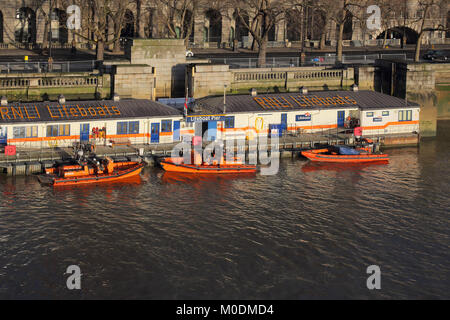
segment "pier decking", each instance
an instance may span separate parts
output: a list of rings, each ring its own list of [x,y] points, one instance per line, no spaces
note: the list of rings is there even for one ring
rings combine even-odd
[[[0,154],[0,172],[9,175],[27,175],[40,173],[46,168],[51,166],[55,163],[73,158],[74,154],[74,148],[68,147],[63,147],[59,148],[18,148],[15,156],[8,156],[4,154]],[[278,145],[275,144],[275,140],[267,139],[267,146],[259,143],[257,149],[251,148],[251,144],[248,140],[240,146],[246,150],[237,150],[237,146],[234,147],[234,151],[248,154],[262,148],[271,151],[272,148],[277,146],[281,156],[292,156],[301,151],[311,149],[318,145],[350,145],[354,143],[352,134],[340,133],[335,130],[330,130],[318,133],[303,133],[299,135],[288,133],[278,138]],[[181,142],[174,143],[144,144],[110,146],[96,145],[95,154],[100,157],[108,156],[117,159],[122,159],[127,158],[131,160],[138,158],[144,159],[148,164],[153,164],[155,158],[171,154],[172,149]],[[408,135],[402,134],[397,138],[401,141],[410,141],[409,144],[418,142],[418,135]],[[383,144],[386,138],[383,134],[375,137],[371,137],[374,141]],[[208,145],[211,142],[204,142],[204,146]],[[393,139],[392,135],[389,135],[389,139]]]

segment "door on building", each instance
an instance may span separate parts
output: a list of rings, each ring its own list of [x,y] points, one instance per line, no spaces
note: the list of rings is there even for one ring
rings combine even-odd
[[[159,123],[152,123],[151,126],[151,143],[159,143],[159,139],[160,125]]]
[[[337,123],[338,127],[344,127],[345,119],[345,111],[338,111],[337,114]]]
[[[87,122],[87,124],[80,124],[80,142],[89,142],[90,130],[90,126]]]
[[[208,138],[207,136],[208,141],[215,141],[217,137],[217,121],[208,121]]]
[[[179,141],[180,139],[180,121],[174,121],[173,124],[173,140],[175,141]]]
[[[5,127],[1,127],[0,125],[0,144],[5,144],[6,146],[7,142],[7,128]]]
[[[287,115],[288,114],[285,113],[281,114],[281,128],[282,132],[288,131],[287,130]]]
[[[6,127],[4,127],[0,126],[0,144],[8,144],[8,134]]]

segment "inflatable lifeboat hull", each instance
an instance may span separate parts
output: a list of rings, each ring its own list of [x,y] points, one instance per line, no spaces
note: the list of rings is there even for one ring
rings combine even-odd
[[[165,171],[170,172],[190,173],[201,174],[226,174],[249,173],[253,173],[257,171],[257,167],[253,165],[235,164],[209,165],[200,165],[190,164],[176,163],[169,161],[164,160],[159,163]]]
[[[136,163],[130,164],[127,165],[117,166],[117,168],[114,172],[110,173],[106,173],[92,174],[76,176],[60,177],[54,174],[50,174],[44,175],[38,177],[41,183],[45,184],[49,184],[55,186],[68,186],[101,183],[114,182],[134,177],[139,175],[143,168],[145,164],[143,163]]]
[[[319,149],[317,150],[304,151],[300,154],[307,158],[311,161],[320,162],[327,162],[350,163],[375,162],[385,162],[389,161],[389,156],[386,154],[381,154],[363,153],[356,155],[354,155],[326,154],[330,151],[327,149]]]

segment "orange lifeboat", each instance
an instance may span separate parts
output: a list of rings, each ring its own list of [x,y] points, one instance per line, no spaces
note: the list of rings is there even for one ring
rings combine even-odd
[[[307,158],[311,161],[322,162],[354,163],[371,162],[385,162],[389,161],[389,157],[387,154],[379,153],[372,153],[370,149],[366,148],[333,147],[319,149],[304,151],[301,152],[302,155]]]
[[[78,185],[83,184],[102,183],[121,180],[133,177],[138,176],[144,167],[144,163],[133,161],[127,161],[115,162],[110,158],[106,157],[102,162],[93,161],[90,163],[86,162],[81,164],[71,165],[63,165],[47,169],[46,170],[46,174],[38,177],[41,183],[56,186]]]
[[[224,160],[224,157],[221,157],[220,161],[215,160],[211,161],[203,161],[199,155],[195,156],[194,153],[191,157],[191,163],[184,163],[184,158],[180,157],[174,158],[166,158],[159,162],[160,164],[165,171],[172,172],[186,173],[205,174],[229,174],[252,173],[256,173],[257,169],[256,165],[250,165],[244,164],[239,158],[233,158],[231,163]]]

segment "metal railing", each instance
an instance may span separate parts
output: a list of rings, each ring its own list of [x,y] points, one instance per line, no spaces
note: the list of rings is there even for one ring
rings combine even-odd
[[[299,56],[293,57],[267,57],[265,66],[261,67],[268,68],[293,67],[308,66],[328,66],[336,64],[336,54],[328,54],[326,55],[320,55],[308,58],[302,64]],[[356,55],[343,55],[343,59],[342,63],[347,64],[374,64],[376,59],[395,59],[406,60],[407,56],[404,54],[378,54]],[[258,58],[208,58],[214,64],[226,64],[230,66],[230,69],[253,68],[258,68]]]
[[[95,70],[97,65],[96,60],[87,60],[83,61],[56,61],[52,63],[44,62],[36,61],[38,62],[0,62],[0,73],[34,73],[57,72],[89,72]]]

